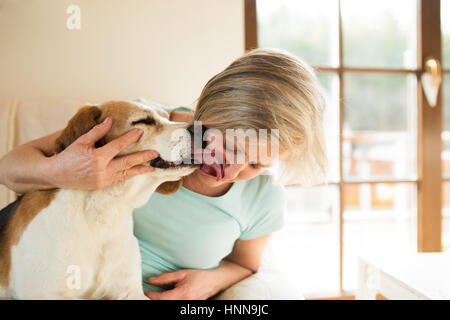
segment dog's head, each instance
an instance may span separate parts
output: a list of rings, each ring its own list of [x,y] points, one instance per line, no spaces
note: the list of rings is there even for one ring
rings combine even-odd
[[[192,173],[196,167],[186,160],[191,156],[192,135],[187,129],[189,124],[169,121],[169,116],[167,112],[155,106],[150,107],[137,103],[122,101],[109,101],[99,106],[93,105],[84,105],[71,120],[56,141],[55,152],[60,152],[66,148],[78,138],[109,117],[112,119],[112,127],[105,137],[98,141],[95,146],[99,147],[135,128],[143,129],[143,134],[139,140],[122,151],[118,156],[124,155],[143,150],[156,150],[160,156],[148,163],[156,169],[150,174],[159,176],[166,181],[157,188],[157,192],[168,194],[176,192],[181,186],[181,177]]]

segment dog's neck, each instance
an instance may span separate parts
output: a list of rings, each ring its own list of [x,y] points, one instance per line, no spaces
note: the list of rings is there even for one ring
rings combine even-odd
[[[162,183],[170,180],[170,178],[156,176],[148,173],[139,175],[125,181],[100,190],[88,191],[86,195],[85,204],[85,212],[89,215],[89,219],[94,219],[97,223],[109,225],[130,217],[133,209],[143,206],[149,199],[157,187]]]

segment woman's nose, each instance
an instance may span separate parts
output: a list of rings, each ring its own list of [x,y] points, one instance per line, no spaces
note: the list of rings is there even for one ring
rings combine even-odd
[[[242,164],[229,164],[225,166],[225,179],[227,179],[227,180],[236,178],[239,173],[244,167],[246,165]]]

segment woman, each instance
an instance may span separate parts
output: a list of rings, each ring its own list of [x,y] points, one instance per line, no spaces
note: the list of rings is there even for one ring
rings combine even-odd
[[[143,283],[147,296],[153,299],[206,299],[247,277],[258,270],[263,250],[271,234],[282,227],[284,201],[282,183],[312,184],[323,180],[326,165],[322,129],[323,97],[315,75],[307,65],[292,55],[275,50],[257,49],[242,56],[207,83],[200,96],[193,118],[220,130],[227,140],[226,129],[277,129],[279,153],[264,158],[250,159],[245,155],[243,163],[226,163],[220,179],[204,166],[183,179],[182,188],[172,196],[154,194],[147,204],[135,211],[135,234],[139,241],[142,258]],[[32,141],[13,150],[0,160],[0,182],[19,193],[35,189],[64,188],[92,189],[104,187],[153,169],[142,165],[158,155],[149,150],[113,160],[122,149],[139,139],[139,132],[134,130],[111,142],[111,154],[97,154],[94,143],[107,133],[112,121],[107,120],[80,138],[60,154],[52,155],[53,144],[60,132]],[[192,121],[192,115],[173,111],[170,118],[175,121]],[[277,178],[261,174],[265,169],[279,164]],[[272,140],[260,140],[257,147],[262,148]],[[237,148],[224,153],[244,151]]]

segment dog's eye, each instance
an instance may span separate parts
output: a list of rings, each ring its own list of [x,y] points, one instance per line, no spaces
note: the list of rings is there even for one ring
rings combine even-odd
[[[151,125],[155,125],[156,123],[154,119],[152,117],[148,116],[147,118],[138,120],[132,122],[132,125],[141,124]]]

